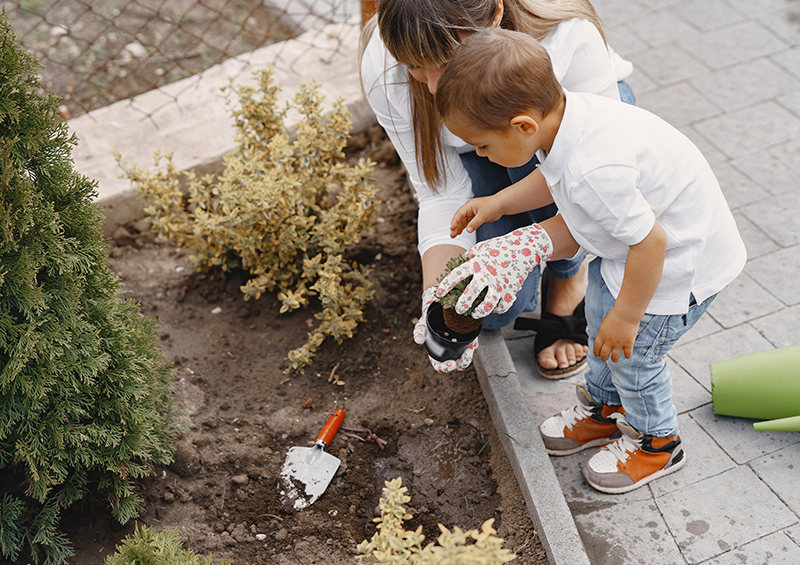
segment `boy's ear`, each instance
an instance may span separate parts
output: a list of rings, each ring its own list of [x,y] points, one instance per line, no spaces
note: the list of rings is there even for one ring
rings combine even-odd
[[[538,122],[531,116],[523,114],[512,117],[510,121],[510,127],[519,131],[527,135],[534,135],[538,132],[539,126]]]

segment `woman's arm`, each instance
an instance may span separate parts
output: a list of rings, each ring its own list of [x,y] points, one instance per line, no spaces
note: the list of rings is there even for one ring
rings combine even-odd
[[[419,205],[418,225],[419,243],[419,252],[422,257],[431,249],[440,245],[455,245],[465,250],[471,247],[476,241],[473,234],[462,234],[456,241],[450,238],[449,224],[454,212],[473,196],[471,181],[455,146],[445,144],[443,150],[443,167],[445,174],[443,185],[436,190],[427,184],[418,167],[411,115],[407,71],[390,56],[378,34],[374,33],[365,50],[361,66],[361,77],[368,102],[379,123],[383,127],[404,165]],[[445,260],[434,278],[443,271]]]

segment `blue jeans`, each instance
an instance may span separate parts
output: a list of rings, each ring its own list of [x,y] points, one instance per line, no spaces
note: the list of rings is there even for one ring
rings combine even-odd
[[[622,102],[630,104],[635,106],[635,97],[631,88],[625,81],[618,81],[618,88],[620,96]]]
[[[525,166],[514,168],[506,168],[491,162],[487,158],[479,157],[474,151],[460,155],[461,159],[472,181],[473,195],[477,197],[490,196],[518,181],[534,171],[539,162],[535,156]],[[498,329],[512,323],[522,313],[536,310],[538,301],[538,290],[541,270],[537,267],[527,278],[521,290],[517,293],[515,302],[509,310],[502,314],[492,313],[484,319],[483,327],[487,329]],[[482,241],[506,234],[516,229],[540,222],[553,216],[558,212],[555,203],[545,207],[516,215],[505,216],[494,222],[482,225],[476,231],[477,240]],[[577,275],[583,259],[570,259],[558,261],[548,262],[548,268],[552,276],[559,279],[567,279]],[[631,104],[635,103],[633,92],[627,83],[620,81],[618,87],[622,101]]]
[[[699,305],[691,296],[689,310],[686,314],[666,315],[645,315],[640,323],[631,358],[627,360],[623,354],[618,362],[605,361],[593,355],[593,344],[603,319],[614,305],[615,299],[605,284],[600,271],[601,258],[596,258],[589,264],[589,281],[586,296],[585,310],[587,319],[587,332],[589,337],[588,370],[586,374],[587,389],[593,399],[608,405],[622,405],[625,409],[625,420],[639,432],[659,437],[673,436],[678,433],[677,412],[672,402],[671,377],[665,356],[669,350],[699,319],[714,299],[716,294]]]

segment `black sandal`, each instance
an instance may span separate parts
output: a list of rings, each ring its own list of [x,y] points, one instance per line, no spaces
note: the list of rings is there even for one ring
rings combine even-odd
[[[534,351],[537,369],[544,378],[554,380],[566,378],[576,374],[585,369],[587,362],[587,356],[583,357],[568,367],[551,369],[545,368],[538,363],[538,354],[545,349],[561,339],[567,339],[583,345],[588,345],[588,336],[586,331],[585,300],[581,301],[571,316],[556,316],[546,310],[547,298],[550,276],[549,272],[546,268],[542,277],[542,313],[540,319],[526,318],[517,318],[514,324],[514,329],[521,330],[532,330],[536,332],[534,339]]]

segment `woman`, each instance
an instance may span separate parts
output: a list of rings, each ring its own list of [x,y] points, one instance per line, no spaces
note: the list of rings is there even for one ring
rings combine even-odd
[[[377,13],[365,27],[362,42],[361,71],[362,84],[369,103],[403,161],[420,206],[418,226],[423,275],[423,314],[415,330],[415,341],[424,343],[425,319],[436,282],[447,260],[479,242],[550,217],[556,213],[555,205],[485,224],[474,234],[463,234],[451,240],[448,227],[455,211],[471,197],[492,194],[527,175],[538,164],[535,160],[523,167],[508,170],[479,157],[472,148],[444,128],[435,109],[434,96],[439,75],[462,38],[481,29],[498,26],[528,33],[540,41],[550,54],[557,80],[568,90],[590,92],[633,103],[633,96],[624,80],[633,69],[607,45],[597,16],[588,0],[380,0]],[[548,263],[543,291],[542,324],[532,327],[537,330],[534,346],[538,371],[547,378],[565,378],[585,368],[587,348],[582,302],[587,282],[586,268],[580,259]],[[536,310],[539,273],[536,269],[527,279],[512,309],[501,315],[495,313],[484,319],[484,329],[496,329],[514,322],[519,313]],[[468,367],[476,341],[458,362],[441,363],[430,360],[440,373]]]

